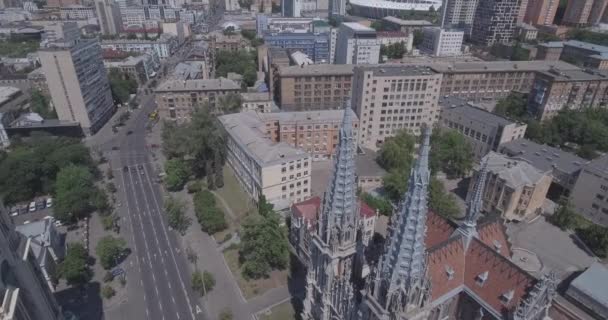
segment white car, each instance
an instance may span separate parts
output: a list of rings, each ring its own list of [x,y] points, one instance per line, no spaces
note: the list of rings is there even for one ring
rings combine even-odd
[[[36,211],[36,203],[37,202],[34,201],[30,202],[29,207],[29,211],[32,212]]]
[[[55,224],[56,227],[59,227],[63,225],[63,223],[59,220],[55,220],[54,224]]]
[[[48,199],[47,197],[46,203],[46,207],[48,208],[52,207],[53,201],[52,202],[52,198],[49,197]]]

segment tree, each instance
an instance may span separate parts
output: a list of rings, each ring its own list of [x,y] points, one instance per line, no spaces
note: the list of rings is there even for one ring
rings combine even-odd
[[[454,195],[446,191],[444,187],[442,182],[435,177],[431,177],[429,188],[429,207],[436,213],[446,218],[453,218],[459,216],[460,210],[456,202]]]
[[[239,251],[240,259],[243,263],[242,268],[243,275],[248,278],[253,278],[255,279],[268,276],[269,272],[274,269],[285,269],[289,263],[289,253],[287,235],[285,227],[281,226],[279,218],[276,213],[272,212],[265,216],[256,215],[254,216],[248,216],[242,226],[241,235],[242,245]]]
[[[376,197],[368,193],[363,193],[360,197],[361,200],[374,209],[378,210],[379,213],[386,216],[391,216],[393,211],[393,207],[390,201],[386,199],[380,197]]]
[[[99,259],[101,265],[105,270],[110,269],[116,266],[125,253],[126,247],[126,243],[124,239],[115,237],[109,235],[100,239],[96,247],[96,253]]]
[[[561,200],[559,206],[550,218],[549,221],[563,230],[568,230],[573,229],[577,227],[577,223],[576,214],[572,209],[571,205],[565,200]]]
[[[394,202],[398,202],[407,190],[407,184],[409,177],[409,170],[399,169],[391,169],[382,179],[382,185],[389,198]]]
[[[72,221],[82,217],[93,209],[92,200],[96,190],[93,184],[93,177],[86,167],[72,165],[60,170],[57,175],[54,209],[54,216],[58,219],[64,221]]]
[[[214,110],[216,115],[228,114],[240,112],[242,105],[242,99],[240,95],[235,93],[229,93],[219,97],[216,105],[218,109]]]
[[[206,295],[209,292],[214,288],[215,284],[215,280],[212,274],[206,271],[201,272],[197,270],[192,273],[192,288],[196,291],[202,296]]]
[[[383,31],[383,26],[384,28],[382,21],[375,21],[371,23],[370,27],[377,31]]]
[[[424,39],[424,32],[423,34],[422,30],[416,29],[415,31],[414,29],[414,34],[413,45],[416,47],[420,46],[423,43]]]
[[[415,144],[416,142],[415,137],[404,130],[399,130],[395,136],[387,138],[383,144],[379,152],[377,161],[384,169],[389,170],[398,168],[409,170],[413,161],[413,154],[415,150]]]
[[[113,297],[116,293],[112,286],[108,285],[104,285],[102,288],[101,292],[102,296],[106,299],[109,299]]]
[[[119,102],[123,104],[128,103],[130,99],[130,94],[133,94],[137,92],[138,85],[136,80],[131,78],[130,76],[123,72],[116,69],[112,69],[109,73],[108,77],[113,97],[114,100]]]
[[[608,228],[598,225],[593,224],[588,227],[581,229],[577,230],[577,233],[583,241],[598,257],[602,258],[606,258],[608,255]]]
[[[473,152],[469,143],[462,134],[453,130],[435,130],[432,137],[432,144],[430,158],[431,167],[432,171],[442,170],[449,178],[462,177],[466,175],[472,169],[473,163]]]
[[[498,101],[494,110],[494,113],[510,118],[518,120],[524,120],[527,114],[527,95],[519,93],[513,92],[506,97]]]
[[[216,76],[222,77],[226,77],[228,72],[235,72],[243,75],[243,80],[247,86],[253,86],[257,78],[257,62],[256,64],[257,54],[253,51],[244,50],[234,51],[225,51],[221,50],[216,56]]]
[[[270,214],[274,213],[274,205],[268,202],[263,194],[260,194],[258,198],[258,212],[260,215],[265,217],[270,215]]]
[[[401,59],[403,56],[407,51],[404,42],[397,42],[395,43],[381,46],[381,55],[386,55],[388,58],[393,59]]]
[[[42,118],[47,119],[56,119],[57,117],[56,111],[50,107],[49,101],[48,97],[43,94],[40,90],[33,89],[30,96],[30,107],[32,111],[39,114]]]
[[[253,0],[238,0],[238,3],[240,7],[244,9],[251,10],[251,5],[253,4]]]
[[[222,310],[219,315],[219,320],[233,320],[233,315],[231,310],[226,308]]]
[[[256,32],[252,30],[241,30],[241,35],[245,38],[249,40],[252,40],[256,38]]]
[[[77,286],[87,283],[92,278],[92,272],[89,267],[87,262],[88,256],[87,251],[81,243],[70,243],[67,248],[67,252],[63,260],[58,267],[58,272],[59,276],[67,281],[68,285]]]
[[[177,230],[180,234],[184,235],[191,223],[191,218],[187,217],[184,211],[185,205],[184,203],[178,200],[173,197],[169,196],[165,202],[165,211],[168,217],[168,223],[173,229]]]
[[[225,229],[227,225],[223,211],[216,207],[215,198],[213,194],[207,190],[203,190],[195,195],[193,201],[196,215],[202,230],[210,234],[218,232]]]
[[[186,183],[191,174],[190,169],[186,162],[182,159],[174,158],[166,161],[165,166],[165,170],[166,174],[165,181],[168,191],[178,191],[182,189]]]

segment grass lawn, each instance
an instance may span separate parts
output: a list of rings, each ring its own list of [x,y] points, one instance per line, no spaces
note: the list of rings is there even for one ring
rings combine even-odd
[[[224,251],[224,257],[240,288],[245,298],[248,299],[260,295],[273,288],[287,285],[287,282],[289,274],[289,266],[286,270],[280,271],[275,271],[271,272],[269,277],[265,279],[247,280],[242,276],[239,259],[238,249],[230,249]]]
[[[289,300],[285,302],[280,304],[270,309],[268,313],[260,313],[258,318],[261,320],[281,320],[296,319],[296,315],[292,304]]]
[[[222,188],[215,190],[227,203],[237,217],[237,223],[249,212],[254,212],[256,209],[255,204],[250,199],[247,193],[242,188],[237,179],[233,170],[226,164],[223,171],[224,173],[224,185]]]
[[[0,41],[0,56],[3,56],[12,58],[16,58],[25,57],[28,53],[35,52],[39,49],[39,42],[30,40],[24,41],[8,40],[10,41]]]

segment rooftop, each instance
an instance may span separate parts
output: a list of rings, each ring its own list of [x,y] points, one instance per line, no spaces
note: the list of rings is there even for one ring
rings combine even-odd
[[[606,308],[608,308],[608,290],[605,289],[608,288],[608,269],[598,262],[594,262],[589,268],[571,282],[570,286],[584,293],[597,302]]]
[[[373,71],[374,76],[420,76],[437,74],[438,72],[434,70],[428,66],[422,65],[382,65],[378,66],[360,66],[357,68],[366,71]]]
[[[536,184],[545,174],[544,172],[525,161],[508,157],[505,155],[492,151],[483,158],[487,160],[487,167],[488,171],[498,175],[506,184],[512,188],[518,188],[524,186],[531,186]]]
[[[481,72],[522,71],[545,71],[554,68],[561,70],[577,70],[579,68],[571,64],[561,61],[491,61],[475,62],[435,63],[428,65],[438,72],[445,73],[464,73],[468,72],[472,73]]]
[[[241,93],[241,96],[244,102],[249,102],[268,101],[272,101],[268,92],[249,92],[247,93]]]
[[[565,46],[570,46],[582,49],[598,51],[596,52],[603,54],[608,54],[608,47],[606,46],[599,45],[581,41],[575,40],[569,40],[565,42],[564,43]]]
[[[0,104],[1,104],[11,99],[21,91],[21,90],[15,87],[5,86],[0,86]]]
[[[442,107],[442,112],[449,112],[453,114],[457,114],[467,120],[473,120],[494,126],[505,126],[513,123],[513,121],[501,116],[471,105],[462,99],[451,96],[441,97],[438,104]]]
[[[556,168],[563,172],[570,174],[580,170],[588,161],[571,153],[562,150],[557,148],[546,145],[542,145],[527,139],[519,139],[505,143],[501,145],[501,152],[513,157],[525,160],[535,167],[542,171],[552,170]]]
[[[225,90],[240,90],[240,86],[233,81],[225,78],[221,78],[217,79],[205,79],[183,80],[168,80],[160,84],[155,91],[159,92],[192,91],[202,91]]]
[[[355,65],[323,64],[317,64],[315,65],[307,65],[303,67],[297,66],[282,67],[279,71],[280,75],[284,77],[287,76],[312,76],[335,75],[353,75],[353,72]]]
[[[344,112],[343,110],[321,110],[317,111],[288,112],[279,112],[267,113],[259,114],[260,119],[268,121],[278,121],[286,123],[295,122],[309,121],[313,122],[330,121],[340,121],[340,123],[343,118]],[[353,122],[358,122],[357,117],[353,110],[349,108]]]
[[[375,34],[376,30],[375,29],[368,27],[356,22],[346,22],[341,24],[351,29],[358,32],[374,32]]]
[[[377,37],[380,38],[403,37],[407,37],[407,35],[405,32],[397,31],[380,31],[378,32],[377,33]]]
[[[277,143],[272,141],[266,135],[266,125],[261,120],[257,112],[247,112],[224,115],[218,118],[227,132],[242,148],[248,155],[257,160],[258,164],[262,167],[298,159],[307,158],[309,154],[299,149],[295,148],[284,142]]]
[[[386,17],[384,17],[383,20],[400,25],[401,26],[430,26],[434,25],[430,22],[425,20],[404,20],[396,17],[390,16]]]
[[[543,74],[552,78],[556,81],[587,81],[604,80],[608,80],[608,72],[603,71],[599,70],[590,69],[578,70],[563,70],[552,68],[547,71],[542,71],[542,75]]]
[[[539,44],[539,46],[542,46],[550,48],[563,48],[564,43],[561,41],[552,41],[548,42]]]

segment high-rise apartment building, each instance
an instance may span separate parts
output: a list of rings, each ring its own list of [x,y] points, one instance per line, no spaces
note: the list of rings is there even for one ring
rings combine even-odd
[[[384,66],[368,66],[355,68],[353,83],[352,105],[360,120],[359,143],[372,150],[378,149],[387,138],[392,136],[400,129],[405,129],[417,135],[421,134],[421,128],[425,125],[432,125],[439,119],[439,108],[438,103],[442,74],[426,66],[406,65],[388,65]]]
[[[346,15],[346,0],[329,0],[329,5],[328,3],[329,11],[329,16],[330,18],[343,16]]]
[[[608,3],[608,0],[579,0],[575,1],[569,1],[565,11],[562,23],[575,26],[581,26],[594,25],[600,22]]]
[[[63,319],[60,309],[41,272],[39,265],[32,250],[31,241],[15,231],[14,226],[10,221],[7,211],[0,204],[0,268],[2,272],[2,278],[0,282],[0,293],[3,298],[0,302],[0,319],[7,320],[37,319],[52,320]]]
[[[473,21],[478,0],[446,0],[442,6],[441,28],[455,28],[470,32],[470,28],[472,27]]]
[[[95,6],[97,15],[100,27],[102,34],[107,35],[115,35],[119,33],[122,29],[122,25],[121,14],[119,4],[112,0],[95,0]]]
[[[377,37],[375,30],[357,23],[342,23],[339,28],[337,36],[337,41],[335,59],[335,64],[377,64],[379,60],[380,50],[381,45]]]
[[[528,2],[528,5],[525,12],[524,22],[534,25],[552,25],[559,5],[559,0],[533,0]]]
[[[79,123],[86,134],[92,134],[101,128],[112,115],[115,109],[107,74],[103,64],[102,51],[98,41],[94,39],[82,39],[71,43],[54,43],[39,51],[39,56],[47,81],[54,106],[60,120],[74,121]]]
[[[483,1],[479,1],[475,13],[471,35],[471,40],[478,44],[486,46],[491,46],[495,44],[507,44],[511,42],[514,36],[516,28],[518,14],[520,9],[518,0],[487,0]]]
[[[436,56],[454,56],[461,55],[462,51],[461,49],[464,38],[464,31],[458,30],[448,30],[437,27],[429,27],[423,29],[424,37],[421,50]]]

